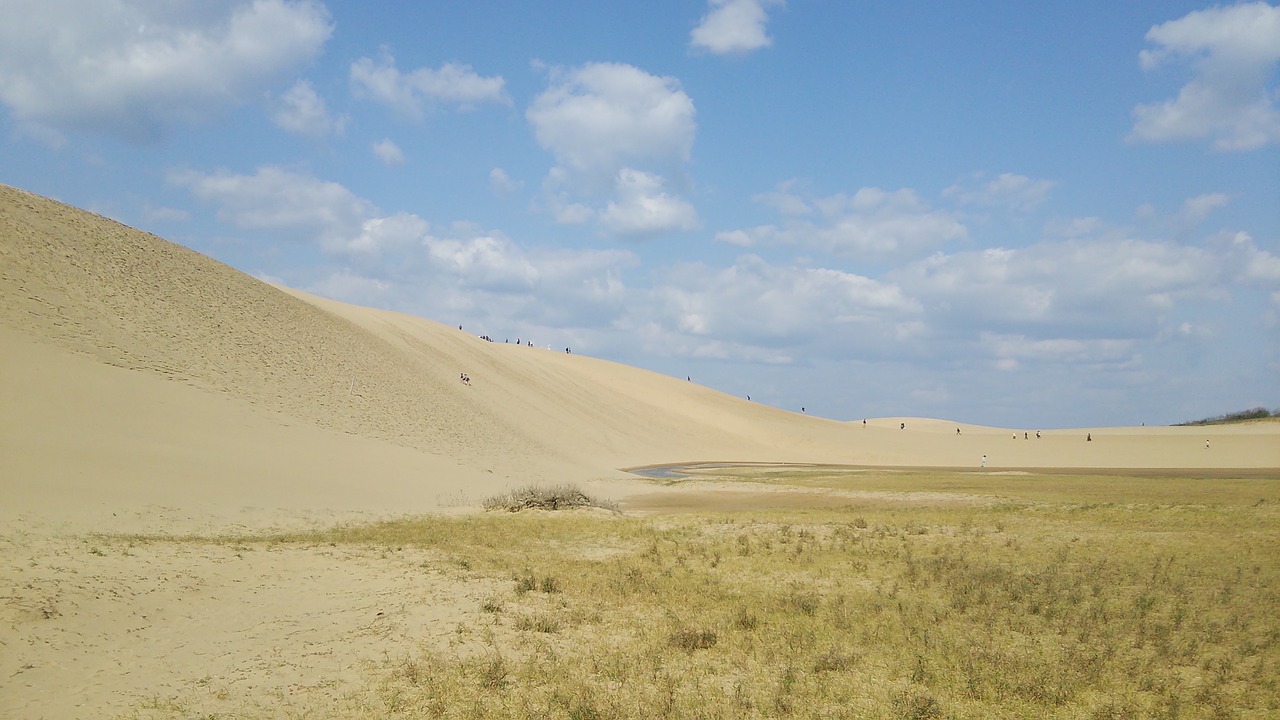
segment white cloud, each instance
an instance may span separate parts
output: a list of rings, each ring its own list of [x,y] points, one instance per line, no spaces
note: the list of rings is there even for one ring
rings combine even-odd
[[[395,67],[394,57],[384,51],[378,62],[368,58],[362,58],[352,63],[350,70],[351,83],[358,94],[384,104],[409,117],[420,118],[426,105],[442,104],[451,105],[461,109],[469,109],[481,103],[512,104],[505,90],[505,80],[500,76],[485,77],[476,73],[470,66],[448,63],[437,69],[419,68],[404,74]]]
[[[1047,363],[1066,363],[1096,365],[1123,365],[1135,361],[1136,343],[1129,340],[1060,338],[1046,339],[1034,339],[1023,336],[993,333],[982,333],[979,344],[993,359],[996,368],[1000,370],[1015,370],[1020,368],[1024,362]]]
[[[516,181],[511,178],[506,171],[501,168],[495,167],[490,171],[489,178],[489,183],[490,191],[495,195],[499,197],[506,197],[523,189],[524,185],[523,181]]]
[[[783,183],[777,191],[756,198],[760,201],[798,216],[787,220],[781,225],[766,225],[717,233],[716,240],[744,247],[759,245],[788,245],[869,260],[878,260],[916,256],[934,250],[948,242],[967,238],[967,229],[950,213],[930,209],[913,190],[905,189],[890,192],[871,187],[859,189],[852,197],[842,194],[818,197],[803,197],[792,192],[788,183]],[[799,215],[810,215],[815,219],[804,219]]]
[[[793,191],[799,184],[797,180],[792,179],[779,183],[775,191],[754,195],[753,200],[767,206],[784,215],[806,215],[811,213],[814,209],[807,200]]]
[[[624,251],[539,249],[524,250],[500,233],[467,234],[460,238],[428,237],[426,247],[432,268],[435,272],[469,288],[495,292],[530,294],[535,292],[555,304],[555,299],[568,297],[612,304],[618,300],[623,287],[616,275],[616,267],[634,264],[635,257]]]
[[[365,220],[376,215],[376,208],[369,202],[357,196],[338,183],[328,182],[272,166],[265,166],[251,175],[235,174],[223,171],[208,174],[193,172],[174,173],[170,178],[173,183],[186,188],[197,198],[217,205],[219,219],[242,229],[270,230],[296,240],[315,241],[335,247],[359,235]]]
[[[385,280],[363,276],[348,268],[343,268],[333,272],[320,280],[309,285],[306,290],[315,294],[364,306],[379,307],[385,306],[389,294],[393,287],[391,283]]]
[[[568,203],[564,204],[557,204],[554,208],[554,217],[558,223],[568,225],[581,225],[590,222],[596,215],[595,211],[585,205],[578,203]]]
[[[678,165],[689,160],[696,130],[694,104],[675,78],[651,75],[630,65],[611,63],[591,63],[578,68],[553,73],[550,87],[534,99],[526,114],[540,145],[553,153],[557,161],[573,178],[609,188],[623,166]]]
[[[1044,243],[1020,249],[989,249],[937,255],[911,264],[891,274],[892,278],[914,297],[924,303],[931,326],[961,335],[976,330],[1004,335],[1022,335],[1035,340],[1071,338],[1129,339],[1153,336],[1163,316],[1180,303],[1218,298],[1223,284],[1230,281],[1223,256],[1197,247],[1141,240],[1101,240],[1077,239],[1064,242]]]
[[[581,223],[595,218],[606,231],[627,235],[643,235],[696,226],[696,213],[690,203],[667,190],[689,159],[696,130],[693,103],[674,78],[654,76],[626,64],[594,63],[577,68],[553,71],[549,88],[537,97],[525,114],[540,145],[554,154],[557,165],[550,170],[542,186],[549,205],[560,223]]]
[[[338,299],[392,306],[427,317],[465,322],[468,330],[529,336],[532,328],[540,328],[539,339],[555,337],[558,345],[572,327],[607,327],[624,309],[628,290],[621,278],[621,269],[637,264],[634,254],[618,250],[570,250],[546,248],[523,248],[500,233],[480,231],[464,226],[441,233],[416,234],[426,224],[412,216],[405,216],[400,227],[386,228],[394,242],[383,246],[380,255],[344,256],[344,266],[314,286]]]
[[[628,236],[643,236],[678,230],[691,230],[698,226],[697,214],[692,205],[664,191],[662,178],[652,174],[624,167],[619,174],[615,201],[611,200],[600,214],[600,220],[604,227],[619,235]]]
[[[407,213],[397,213],[391,216],[367,218],[361,225],[360,232],[356,237],[329,243],[326,249],[331,252],[341,252],[371,256],[379,256],[422,244],[428,236],[429,224],[418,216]]]
[[[315,91],[310,82],[301,79],[278,99],[270,116],[276,125],[290,132],[317,139],[333,134],[343,134],[346,118],[335,118],[330,114],[324,101]]]
[[[251,2],[166,4],[131,0],[91,3],[64,0],[7,2],[5,14],[9,21],[0,24],[0,97],[19,122],[53,131],[78,131],[110,134],[136,141],[155,139],[174,124],[199,122],[258,97],[316,57],[334,30],[325,6],[311,0],[255,0]]]
[[[635,325],[649,328],[650,343],[668,345],[671,353],[702,357],[772,362],[788,361],[801,347],[820,345],[847,347],[889,342],[905,323],[917,318],[922,308],[896,285],[833,269],[772,265],[756,255],[746,255],[721,270],[700,265],[674,266],[649,293],[652,302],[645,305],[657,314],[647,322],[636,321]]]
[[[1221,233],[1214,239],[1219,247],[1223,249],[1235,269],[1237,282],[1252,283],[1273,287],[1280,287],[1280,256],[1259,248],[1251,235],[1245,232]]]
[[[1189,198],[1185,201],[1181,215],[1184,220],[1193,223],[1199,223],[1215,210],[1228,204],[1229,200],[1228,196],[1222,193],[1210,193]]]
[[[947,188],[942,193],[944,197],[951,197],[961,204],[1008,209],[1017,212],[1031,212],[1045,200],[1054,183],[1047,180],[1035,180],[1024,176],[1011,173],[1003,173],[995,179],[975,186],[971,183],[958,183]]]
[[[768,19],[766,8],[772,6],[783,6],[783,0],[709,0],[709,11],[691,32],[690,43],[692,47],[718,54],[745,53],[772,45],[772,39],[768,35],[765,27]]]
[[[405,159],[401,149],[392,141],[388,137],[376,142],[372,146],[372,152],[383,164],[388,166],[402,164]]]
[[[308,243],[329,260],[323,275],[300,285],[337,299],[405,310],[434,318],[470,317],[490,327],[586,325],[607,325],[624,309],[627,289],[619,273],[638,262],[632,253],[620,250],[574,250],[521,247],[498,232],[481,230],[466,222],[435,232],[426,220],[412,213],[385,214],[341,185],[275,167],[264,167],[251,174],[179,172],[170,181],[189,190],[196,197],[217,206],[218,218],[244,230],[268,230],[272,238],[282,237]]]
[[[1216,149],[1229,151],[1252,150],[1280,140],[1280,110],[1276,103],[1276,89],[1268,86],[1280,57],[1280,9],[1263,2],[1253,2],[1192,12],[1182,18],[1153,27],[1145,38],[1159,47],[1139,53],[1142,67],[1148,71],[1171,61],[1191,62],[1195,77],[1181,88],[1177,97],[1160,103],[1139,105],[1134,109],[1135,123],[1130,138],[1137,141],[1162,142],[1211,138]]]
[[[426,246],[432,265],[444,274],[465,280],[468,285],[493,290],[528,291],[537,286],[540,276],[538,267],[507,239],[490,235],[482,235],[463,239],[428,238]]]

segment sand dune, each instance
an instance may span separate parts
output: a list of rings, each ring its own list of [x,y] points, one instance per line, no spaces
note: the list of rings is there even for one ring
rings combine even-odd
[[[1012,441],[1018,431],[918,418],[842,423],[778,410],[671,377],[584,356],[481,340],[456,328],[402,314],[351,306],[268,284],[163,239],[13,188],[0,188],[0,327],[3,334],[3,456],[7,514],[82,515],[88,503],[134,510],[139,503],[223,515],[233,507],[405,511],[476,502],[480,495],[511,484],[547,480],[595,481],[623,478],[620,467],[706,460],[974,467],[984,453],[992,466],[1073,467],[1280,467],[1280,425],[1215,428],[1104,428],[1046,432],[1040,441]]]
[[[265,283],[160,238],[19,190],[0,186],[0,578],[6,589],[0,618],[0,716],[98,718],[129,709],[143,696],[217,684],[228,696],[285,697],[357,675],[359,663],[445,635],[491,587],[407,569],[419,558],[325,557],[309,552],[247,556],[226,547],[91,547],[93,533],[173,533],[332,523],[410,513],[472,511],[490,494],[532,482],[574,481],[616,499],[667,491],[621,468],[698,461],[976,467],[985,453],[990,468],[1280,468],[1280,423],[1200,428],[1094,428],[1033,432],[921,418],[886,418],[841,422],[783,411],[670,377],[585,356],[486,341],[431,320],[339,303]]]

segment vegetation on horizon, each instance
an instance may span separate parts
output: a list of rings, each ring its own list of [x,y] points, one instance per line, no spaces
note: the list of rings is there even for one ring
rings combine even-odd
[[[372,667],[363,685],[341,695],[319,694],[288,716],[362,718],[863,718],[915,720],[983,718],[1260,718],[1280,715],[1280,483],[1274,477],[1230,482],[1192,478],[1129,477],[1077,482],[1063,476],[966,473],[847,473],[818,469],[777,481],[867,491],[818,509],[683,514],[643,518],[577,514],[504,514],[422,518],[228,541],[324,548],[332,544],[367,547],[387,554],[430,551],[443,570],[503,585],[448,639]],[[197,692],[137,710],[134,717],[278,717],[282,711],[267,697],[247,706],[210,708]],[[915,496],[875,489],[905,484],[931,488]]]
[[[1258,407],[1250,409],[1199,420],[1178,423],[1174,426],[1198,426],[1236,423],[1274,418],[1280,418],[1280,410],[1272,411],[1262,407]]]

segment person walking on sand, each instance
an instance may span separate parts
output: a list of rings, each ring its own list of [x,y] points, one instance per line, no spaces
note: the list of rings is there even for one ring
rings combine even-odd
[[[986,467],[987,465],[987,455],[983,453],[981,460],[981,467]]]
[[[1206,439],[1205,444],[1205,448],[1208,449],[1210,448],[1210,440],[1208,439]]]

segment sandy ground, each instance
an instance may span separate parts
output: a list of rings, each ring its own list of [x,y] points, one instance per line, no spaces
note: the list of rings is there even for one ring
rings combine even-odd
[[[490,494],[532,482],[578,482],[598,494],[658,509],[758,507],[762,495],[729,488],[670,490],[619,470],[633,466],[704,461],[806,462],[876,466],[976,467],[987,454],[989,468],[1180,468],[1212,474],[1224,468],[1280,469],[1280,423],[1204,428],[1086,428],[1070,430],[999,429],[917,418],[839,422],[766,407],[685,381],[581,355],[479,340],[483,331],[329,301],[267,284],[162,239],[21,191],[0,185],[0,613],[0,718],[99,718],[125,712],[150,698],[186,697],[203,712],[230,711],[245,698],[320,708],[368,663],[408,652],[420,643],[447,644],[492,586],[453,571],[443,559],[405,554],[386,557],[317,549],[254,549],[226,543],[128,543],[128,533],[178,535],[334,524],[407,514],[471,512]]]

